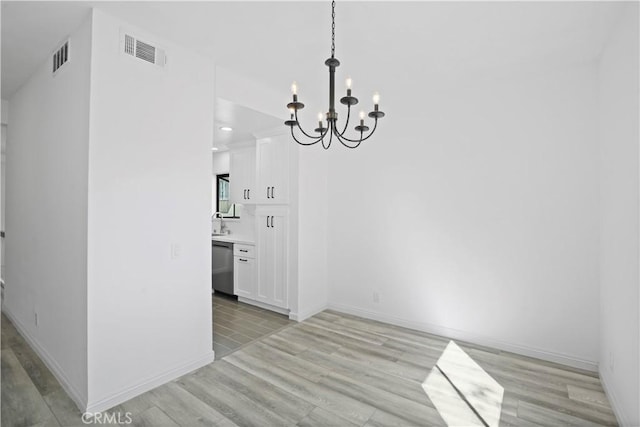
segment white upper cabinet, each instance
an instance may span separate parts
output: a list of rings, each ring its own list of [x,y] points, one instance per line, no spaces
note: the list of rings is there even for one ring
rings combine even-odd
[[[287,204],[289,201],[289,145],[291,142],[287,135],[276,136],[258,139],[256,147],[256,168],[257,174],[256,189],[257,203],[269,205],[278,204]]]
[[[255,204],[258,200],[258,196],[255,185],[256,181],[256,149],[252,147],[234,150],[230,154],[230,198],[232,203],[247,204]]]

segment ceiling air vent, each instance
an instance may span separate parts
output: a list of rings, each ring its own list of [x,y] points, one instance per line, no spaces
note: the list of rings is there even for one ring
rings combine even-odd
[[[166,57],[164,51],[148,43],[146,43],[128,34],[124,34],[124,53],[134,57],[159,66],[164,66],[166,62]]]
[[[66,41],[53,55],[53,66],[52,70],[54,74],[63,64],[64,64],[68,61],[69,55],[69,41]]]

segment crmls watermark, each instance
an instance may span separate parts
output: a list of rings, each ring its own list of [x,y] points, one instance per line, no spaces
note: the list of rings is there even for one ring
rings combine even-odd
[[[113,425],[131,424],[133,420],[131,412],[120,413],[122,412],[106,413],[92,413],[86,412],[82,414],[82,422],[85,424],[91,424],[104,425],[115,424]]]

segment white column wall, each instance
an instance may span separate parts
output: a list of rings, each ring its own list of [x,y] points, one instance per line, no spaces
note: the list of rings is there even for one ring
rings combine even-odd
[[[94,11],[91,98],[91,136],[89,154],[88,293],[89,409],[95,411],[110,407],[213,360],[212,341],[210,223],[214,98],[214,66],[210,61],[186,49],[163,40],[99,11]],[[122,54],[121,30],[165,50],[169,62],[162,67]]]

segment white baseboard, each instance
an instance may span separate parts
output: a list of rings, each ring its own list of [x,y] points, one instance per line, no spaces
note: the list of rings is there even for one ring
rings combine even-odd
[[[252,305],[272,311],[285,315],[289,315],[290,310],[257,301],[255,300],[245,298],[239,296],[237,301]]]
[[[330,303],[327,308],[340,312],[395,325],[429,333],[440,336],[485,346],[518,354],[557,363],[568,366],[594,372],[598,372],[598,363],[594,361],[586,360],[567,355],[496,340],[465,331],[458,330],[442,326],[425,323],[410,321],[392,316],[347,305],[341,304]]]
[[[602,384],[604,390],[607,397],[608,398],[617,421],[620,426],[632,426],[629,417],[625,415],[620,406],[619,399],[616,394],[614,390],[610,385],[610,381],[608,375],[604,369],[600,369],[599,372],[600,380]]]
[[[75,388],[65,375],[63,370],[53,357],[41,346],[37,340],[28,333],[26,328],[21,324],[8,308],[3,306],[2,310],[11,321],[20,334],[51,372],[67,394],[82,411],[87,405],[87,398]]]
[[[214,360],[214,352],[212,351],[194,360],[176,367],[164,373],[147,379],[122,391],[116,393],[108,397],[95,402],[88,402],[85,412],[90,413],[98,413],[109,409],[157,387],[189,373],[213,362]]]
[[[289,315],[289,319],[299,322],[301,322],[311,317],[316,314],[321,312],[327,309],[328,305],[324,303],[319,305],[314,308],[294,313],[292,311]]]

